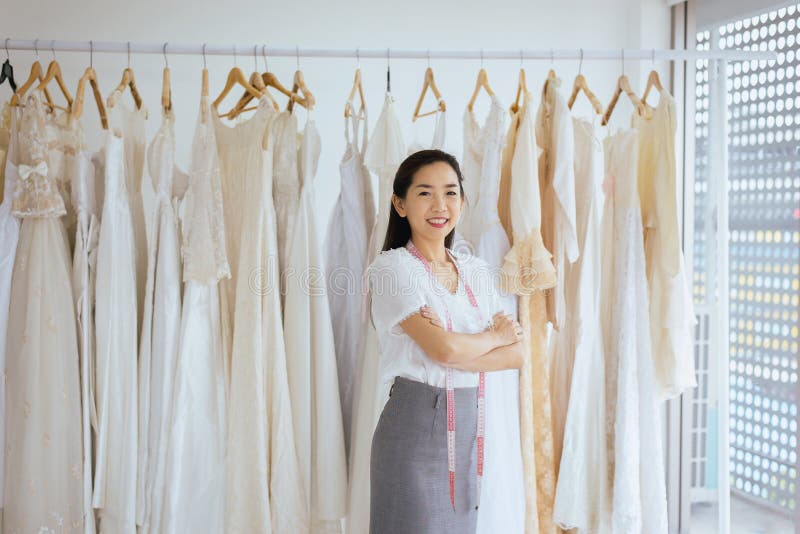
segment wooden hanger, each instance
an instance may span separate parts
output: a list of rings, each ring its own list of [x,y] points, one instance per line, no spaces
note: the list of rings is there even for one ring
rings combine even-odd
[[[75,99],[71,115],[73,119],[77,120],[82,116],[86,84],[90,83],[100,117],[102,128],[108,130],[108,123],[106,109],[99,89],[96,72],[91,65],[86,70],[78,83],[78,87],[76,91]]]
[[[588,87],[585,77],[579,73],[576,77],[573,86],[572,92],[567,104],[569,109],[571,110],[578,95],[581,91],[587,96],[596,114],[601,115],[603,114],[603,106],[592,91]]]
[[[475,102],[481,89],[484,89],[489,96],[493,97],[495,94],[489,84],[488,77],[485,69],[481,68],[478,74],[474,90],[470,100],[468,104],[468,110],[472,112]]]
[[[315,104],[315,98],[310,90],[305,83],[303,74],[301,70],[296,70],[293,79],[293,85],[289,102],[288,101],[287,110],[291,113],[293,110],[294,104],[297,103],[311,112]],[[297,98],[300,94],[303,97]]]
[[[446,106],[441,94],[436,85],[432,68],[428,67],[425,72],[423,88],[420,95],[411,121],[414,122],[419,118],[435,114],[438,112],[446,112]],[[429,112],[421,113],[420,112],[426,93],[429,88],[431,89],[438,102],[437,108]]]
[[[163,70],[162,83],[162,90],[161,101],[162,109],[164,114],[168,114],[172,109],[171,93],[170,72],[169,68],[166,66]]]
[[[645,115],[646,111],[642,102],[631,88],[629,78],[624,74],[619,77],[617,82],[615,91],[602,119],[601,123],[603,126],[607,125],[613,111],[622,93],[625,93],[633,104],[639,114]]]
[[[28,78],[23,85],[19,87],[10,100],[10,106],[20,106],[20,100],[27,92],[31,88],[36,81],[41,82],[44,78],[44,73],[40,61],[35,61],[31,67],[30,73]],[[46,88],[43,88],[43,92],[45,96],[46,101],[49,106],[54,107],[50,95]]]
[[[276,75],[271,72],[263,72],[260,77],[262,82],[266,88],[272,87],[276,89],[281,93],[288,97],[290,101],[293,101],[308,109],[310,104],[312,108],[315,102],[312,95],[310,102],[305,98],[296,92],[298,90],[291,91],[281,84]],[[256,106],[250,107],[245,107],[253,98],[253,94],[245,93],[240,99],[232,110],[225,115],[230,118],[234,118],[239,114],[248,111],[256,109]],[[267,89],[264,90],[273,103],[273,107],[278,110],[279,106]],[[311,94],[306,87],[307,95]],[[295,83],[297,80],[297,72],[295,75]],[[302,82],[302,73],[300,73],[301,79]]]
[[[133,70],[129,67],[125,68],[120,82],[107,99],[107,107],[109,108],[114,107],[120,97],[126,88],[129,88],[137,109],[141,109],[142,105],[142,99],[136,86]]]
[[[663,92],[664,90],[662,85],[657,71],[653,70],[649,73],[645,90],[641,99],[643,103],[647,104],[646,103],[647,98],[651,89],[654,87],[660,92]]]
[[[229,72],[226,82],[226,84],[222,91],[212,105],[216,109],[228,94],[237,84],[243,87],[244,89],[251,97],[260,98],[263,93],[257,89],[253,87],[245,77],[243,71],[238,67],[234,67]],[[232,112],[224,114],[220,114],[221,117],[226,116],[230,116]]]
[[[67,103],[66,109],[55,105],[53,105],[55,108],[70,112],[72,108],[73,102],[72,96],[69,92],[63,79],[61,68],[57,61],[53,60],[48,66],[47,72],[35,90],[46,91],[47,86],[51,81],[55,80],[59,88]]]
[[[346,102],[344,114],[345,118],[349,118],[353,113],[353,109],[351,103],[357,92],[360,102],[360,107],[358,113],[359,117],[365,112],[366,106],[362,83],[361,73],[360,68],[357,68],[355,72],[354,82]]]
[[[510,107],[511,113],[517,113],[520,108],[520,98],[528,96],[528,90],[526,82],[526,76],[524,68],[521,68],[519,74],[517,91],[514,103]]]

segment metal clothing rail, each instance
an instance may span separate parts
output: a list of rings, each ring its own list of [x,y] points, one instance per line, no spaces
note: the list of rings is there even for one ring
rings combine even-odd
[[[777,58],[775,52],[742,50],[707,50],[703,51],[676,49],[540,49],[492,50],[488,49],[456,50],[372,48],[331,49],[292,47],[269,47],[264,44],[236,45],[225,45],[96,41],[68,41],[37,39],[30,40],[8,39],[3,43],[6,50],[27,50],[41,52],[54,51],[96,53],[187,55],[204,55],[291,57],[301,57],[371,59],[456,59],[479,60],[489,59],[514,60],[591,60],[648,60],[691,61],[699,59],[718,59],[732,61],[773,60]]]

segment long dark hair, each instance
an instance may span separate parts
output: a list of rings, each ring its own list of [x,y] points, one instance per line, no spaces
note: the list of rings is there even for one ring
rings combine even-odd
[[[441,150],[424,150],[413,153],[401,163],[396,173],[393,184],[393,192],[397,197],[405,199],[415,173],[424,166],[438,162],[444,162],[450,165],[458,177],[460,196],[464,198],[463,177],[459,164],[455,157]],[[394,205],[390,202],[390,212],[386,235],[382,250],[384,251],[405,246],[411,236],[411,229],[407,218],[401,217],[395,209]],[[445,237],[445,248],[451,248],[454,237],[455,229]]]

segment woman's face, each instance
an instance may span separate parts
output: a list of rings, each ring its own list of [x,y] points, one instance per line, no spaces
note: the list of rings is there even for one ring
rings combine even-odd
[[[404,199],[394,196],[392,198],[394,206],[400,216],[407,218],[412,231],[412,237],[417,236],[433,241],[442,240],[456,227],[464,201],[460,191],[458,176],[452,167],[447,162],[435,162],[422,167],[414,174],[413,179]]]

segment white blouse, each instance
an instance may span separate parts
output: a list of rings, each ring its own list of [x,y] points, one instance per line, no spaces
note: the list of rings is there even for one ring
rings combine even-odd
[[[432,386],[444,388],[446,368],[429,357],[423,350],[400,326],[405,319],[418,312],[423,305],[429,305],[437,314],[444,325],[449,310],[454,333],[480,333],[488,327],[494,314],[502,310],[500,303],[498,286],[500,269],[490,267],[484,260],[465,252],[450,251],[461,275],[456,293],[451,293],[428,273],[423,263],[403,246],[380,253],[368,268],[367,278],[371,300],[371,316],[378,335],[381,353],[379,371],[382,383],[392,382],[398,376],[425,383]],[[478,383],[478,372],[454,370],[454,387],[476,387]],[[472,306],[463,283],[469,285],[478,303],[478,310]]]

